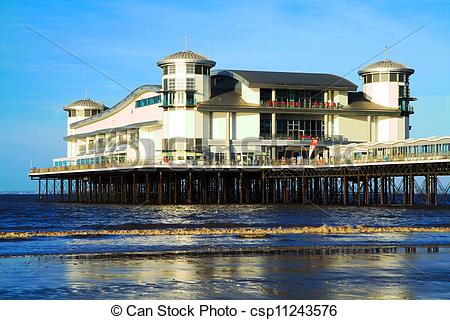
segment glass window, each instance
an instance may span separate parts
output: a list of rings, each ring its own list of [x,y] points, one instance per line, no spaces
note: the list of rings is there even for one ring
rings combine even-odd
[[[174,91],[175,89],[175,79],[169,79],[169,83],[168,90],[170,91]]]
[[[163,66],[162,69],[163,75],[167,75],[168,74],[168,70],[167,66]]]
[[[138,100],[137,100],[135,105],[136,107],[137,108],[146,106],[160,103],[161,101],[161,96],[159,95],[157,96],[156,96],[144,99]]]
[[[186,93],[186,105],[191,105],[189,106],[195,105],[195,101],[194,92],[191,91]]]
[[[272,100],[272,89],[261,88],[260,91],[260,98],[261,102],[266,102]]]
[[[399,86],[399,97],[405,97],[405,86]]]
[[[380,74],[373,74],[372,78],[373,82],[380,82]]]
[[[195,141],[195,148],[196,150],[194,151],[198,152],[201,152],[203,150],[202,139],[200,138],[196,138]]]
[[[270,139],[271,135],[271,114],[260,114],[260,136],[265,139]]]
[[[372,83],[372,75],[370,74],[366,76],[367,80],[367,83]]]
[[[195,78],[187,78],[186,81],[186,89],[189,90],[195,90]]]
[[[209,68],[205,66],[203,68],[203,74],[205,75],[209,75]]]
[[[163,90],[166,91],[168,90],[168,80],[166,79],[164,79],[163,84]]]
[[[86,117],[90,117],[91,115],[91,111],[89,110],[84,110],[84,116]]]
[[[169,65],[168,68],[168,73],[171,74],[175,74],[175,65]]]
[[[195,65],[195,74],[202,74],[202,66],[200,65]]]
[[[189,74],[194,74],[194,65],[192,64],[186,64],[186,73]]]
[[[389,80],[389,74],[387,73],[382,73],[380,76],[380,81],[383,82],[388,82]]]
[[[397,82],[398,80],[398,73],[390,73],[390,82]]]

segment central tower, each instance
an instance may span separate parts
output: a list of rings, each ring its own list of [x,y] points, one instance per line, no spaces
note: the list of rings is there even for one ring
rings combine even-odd
[[[164,161],[185,162],[203,157],[203,152],[204,138],[208,137],[208,132],[202,132],[208,127],[203,124],[208,119],[203,119],[203,114],[196,111],[197,103],[204,101],[210,98],[211,91],[210,78],[210,70],[216,63],[205,56],[191,51],[185,50],[170,55],[157,62],[157,65],[162,68],[162,96],[164,112],[163,115],[164,129],[163,136],[163,148],[162,153]]]

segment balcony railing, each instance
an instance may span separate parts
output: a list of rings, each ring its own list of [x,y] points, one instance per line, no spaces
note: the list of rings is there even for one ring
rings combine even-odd
[[[350,158],[338,157],[318,159],[296,158],[285,158],[274,160],[267,157],[256,158],[239,161],[235,161],[219,160],[221,161],[200,159],[196,160],[188,160],[183,163],[176,161],[166,161],[161,157],[136,161],[122,161],[104,162],[92,164],[74,165],[63,166],[47,168],[34,168],[30,170],[31,174],[47,173],[52,172],[114,168],[129,167],[135,167],[160,165],[177,168],[176,167],[190,166],[194,167],[213,166],[277,166],[326,165],[346,165],[370,163],[405,161],[447,160],[450,159],[450,153],[446,152],[440,153],[426,153],[417,155],[403,156],[388,156],[382,157],[366,156],[359,158]]]
[[[342,109],[342,104],[338,102],[325,102],[321,101],[301,100],[269,100],[265,101],[260,101],[260,105],[264,107],[286,108],[297,109]]]
[[[414,113],[414,107],[410,105],[406,106],[399,106],[399,110],[403,113],[412,114]]]

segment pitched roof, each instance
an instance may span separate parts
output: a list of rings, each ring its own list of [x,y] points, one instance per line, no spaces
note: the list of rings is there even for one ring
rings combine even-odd
[[[234,91],[230,91],[225,93],[224,93],[211,98],[210,99],[203,102],[199,103],[200,106],[236,106],[255,107],[259,107],[259,105],[257,104],[247,103],[249,102],[244,101],[238,93]]]
[[[358,85],[342,77],[333,74],[317,73],[280,72],[268,71],[233,70],[215,70],[212,75],[219,75],[228,76],[244,83],[250,87],[261,87],[284,88],[292,87],[318,89],[337,89],[356,90]]]

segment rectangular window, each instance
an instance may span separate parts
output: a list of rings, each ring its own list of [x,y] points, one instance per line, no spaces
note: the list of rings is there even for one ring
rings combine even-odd
[[[195,78],[187,78],[186,81],[186,90],[195,90]]]
[[[168,70],[167,66],[163,66],[162,71],[163,71],[163,75],[167,75],[168,74]]]
[[[399,97],[405,97],[405,86],[399,86]]]
[[[271,114],[260,114],[260,137],[264,139],[270,139],[271,137]]]
[[[389,74],[387,73],[382,73],[380,76],[380,81],[383,82],[388,82],[389,80]]]
[[[191,106],[195,105],[195,103],[194,92],[190,91],[191,92],[186,92],[186,105]]]
[[[175,70],[175,65],[169,65],[168,68],[168,73],[171,74],[175,74],[176,68]]]
[[[202,66],[200,65],[196,65],[195,68],[195,74],[202,74]]]
[[[203,68],[203,74],[205,75],[209,75],[209,68],[205,66]]]
[[[196,138],[195,141],[195,148],[196,150],[194,151],[198,152],[202,152],[203,148],[202,143],[202,139],[200,138]]]
[[[372,74],[371,76],[370,74],[366,76],[367,80],[367,83],[372,83]]]
[[[135,106],[136,108],[143,107],[147,106],[161,103],[161,96],[159,95],[157,96],[156,96],[144,99],[138,100],[135,102]]]
[[[373,74],[373,82],[380,82],[380,74]]]
[[[86,117],[90,117],[91,115],[91,111],[89,110],[84,110],[84,116]]]
[[[186,67],[186,73],[189,74],[194,74],[194,65],[192,64],[187,64]]]
[[[260,97],[261,103],[267,103],[267,102],[272,100],[272,89],[261,88],[260,91]]]
[[[168,80],[166,79],[164,79],[163,84],[163,90],[166,91],[168,90]]]
[[[194,151],[194,143],[195,139],[193,138],[187,138],[186,141],[186,150],[189,151]]]
[[[175,79],[169,79],[169,83],[168,90],[170,91],[174,91],[175,89]]]
[[[396,73],[390,73],[390,82],[397,82],[398,80],[398,74]]]

